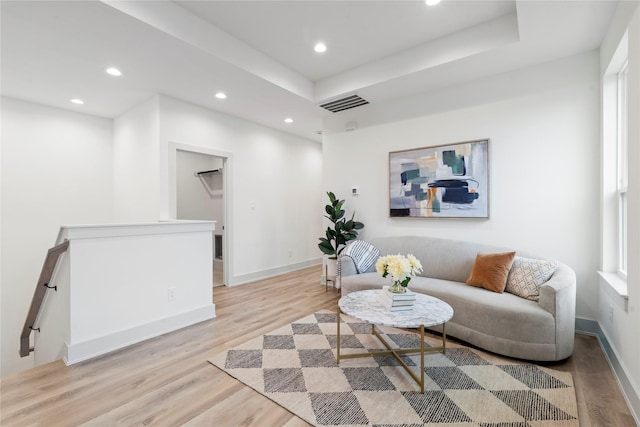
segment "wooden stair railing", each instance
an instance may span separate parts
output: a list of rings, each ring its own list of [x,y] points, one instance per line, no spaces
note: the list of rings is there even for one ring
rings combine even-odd
[[[27,357],[34,349],[30,347],[30,335],[33,330],[40,330],[34,328],[43,300],[47,290],[56,265],[60,256],[68,249],[69,241],[65,240],[64,242],[49,249],[41,271],[40,277],[37,283],[31,303],[20,337],[20,348],[19,353],[21,357]]]

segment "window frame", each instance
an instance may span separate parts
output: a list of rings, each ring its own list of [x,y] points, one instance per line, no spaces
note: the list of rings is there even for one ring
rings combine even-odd
[[[627,89],[628,67],[628,60],[626,59],[616,74],[617,90],[617,106],[616,117],[617,121],[616,150],[616,183],[617,205],[617,274],[626,279],[627,277],[627,260],[628,250],[627,237],[628,233],[627,220],[628,219],[627,208],[628,168],[628,96]]]

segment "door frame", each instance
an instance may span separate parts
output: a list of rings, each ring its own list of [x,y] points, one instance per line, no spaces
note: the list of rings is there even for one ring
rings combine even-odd
[[[233,240],[232,192],[233,166],[233,153],[209,148],[170,141],[168,153],[168,203],[169,219],[177,219],[177,176],[176,172],[177,164],[177,151],[183,151],[214,156],[223,159],[223,188],[224,218],[223,259],[223,281],[225,286],[232,286],[231,279],[233,276],[232,266]]]

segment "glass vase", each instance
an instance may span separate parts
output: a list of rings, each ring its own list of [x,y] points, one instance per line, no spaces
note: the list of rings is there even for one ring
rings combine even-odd
[[[402,286],[400,281],[395,281],[392,286],[389,287],[389,292],[394,293],[406,293],[406,287]]]

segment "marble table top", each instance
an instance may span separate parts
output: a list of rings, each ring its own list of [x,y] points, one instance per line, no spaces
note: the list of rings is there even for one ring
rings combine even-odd
[[[453,309],[449,304],[435,297],[417,293],[415,303],[412,310],[392,312],[388,310],[380,300],[379,296],[382,290],[365,290],[351,293],[341,298],[338,303],[341,311],[346,314],[360,320],[377,325],[404,328],[417,328],[421,325],[427,327],[442,324],[450,320],[453,316]]]

